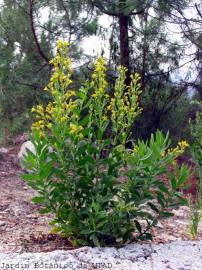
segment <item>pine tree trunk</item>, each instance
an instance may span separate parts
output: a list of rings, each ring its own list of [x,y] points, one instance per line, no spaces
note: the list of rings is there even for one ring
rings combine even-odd
[[[124,14],[124,8],[125,4],[123,0],[120,3],[120,10],[119,21],[120,39],[120,64],[128,69],[128,71],[126,75],[126,84],[129,85],[131,80],[130,77],[131,72],[130,61],[130,57],[129,38],[128,32],[129,20],[129,16]]]

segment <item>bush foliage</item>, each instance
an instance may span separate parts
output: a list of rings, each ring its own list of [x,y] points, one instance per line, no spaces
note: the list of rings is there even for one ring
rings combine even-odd
[[[196,114],[196,118],[190,122],[191,132],[192,137],[193,139],[191,147],[191,150],[192,156],[196,164],[198,173],[200,179],[202,179],[202,136],[201,138],[202,132],[202,103],[196,102],[196,105],[197,103],[199,107],[199,111]],[[201,189],[202,191],[202,186]]]
[[[198,182],[196,194],[194,204],[193,203],[193,199],[191,195],[190,196],[190,203],[189,201],[191,211],[190,216],[190,233],[193,239],[197,239],[198,235],[198,231],[200,220],[201,222],[202,196],[202,136],[201,138],[202,132],[202,113],[201,111],[202,107],[202,103],[196,102],[195,103],[199,105],[199,110],[196,114],[196,116],[195,120],[190,121],[190,125],[191,133],[193,140],[190,148],[192,156],[193,159],[196,165],[196,171],[198,178]]]
[[[181,154],[188,145],[185,141],[181,141],[175,148],[169,148],[170,140],[159,131],[147,142],[140,141],[132,143],[133,147],[129,150],[125,146],[130,138],[132,124],[134,120],[141,112],[138,101],[140,92],[139,74],[133,74],[130,86],[125,85],[126,68],[119,67],[119,77],[116,81],[113,96],[106,79],[106,64],[103,58],[99,57],[95,64],[95,69],[91,79],[84,84],[78,91],[70,89],[72,73],[71,62],[68,56],[68,43],[58,40],[58,51],[56,56],[51,62],[54,67],[54,72],[48,85],[44,90],[50,93],[52,100],[46,107],[39,105],[32,110],[36,113],[37,121],[33,125],[31,138],[37,153],[29,153],[24,157],[24,162],[28,171],[23,177],[33,189],[37,190],[39,195],[32,200],[43,205],[41,213],[54,212],[54,219],[51,223],[54,227],[54,232],[58,232],[71,240],[74,245],[87,245],[99,246],[120,244],[135,240],[151,239],[150,229],[157,224],[159,217],[171,217],[170,207],[187,203],[179,191],[184,186],[189,174],[187,169],[184,165],[179,169],[175,162],[176,157]],[[174,169],[169,171],[169,165],[174,164]]]

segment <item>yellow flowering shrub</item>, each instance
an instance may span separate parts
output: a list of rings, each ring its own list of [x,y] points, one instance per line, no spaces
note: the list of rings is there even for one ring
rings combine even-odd
[[[44,206],[42,213],[52,212],[55,216],[51,224],[55,227],[53,232],[57,232],[68,238],[74,245],[82,245],[86,244],[98,246],[126,243],[133,240],[151,239],[150,229],[157,224],[158,218],[170,216],[169,208],[174,204],[185,203],[183,196],[179,193],[179,189],[187,179],[188,173],[185,167],[173,173],[169,173],[169,183],[167,184],[160,180],[159,176],[168,172],[168,166],[187,148],[187,142],[181,141],[175,149],[169,149],[168,137],[159,132],[152,136],[149,142],[138,141],[130,151],[126,148],[126,144],[131,134],[131,128],[135,119],[141,112],[138,99],[141,92],[140,77],[137,73],[131,76],[131,85],[125,86],[126,69],[122,67],[118,69],[119,75],[112,93],[106,76],[107,68],[105,60],[101,57],[97,59],[92,77],[79,89],[72,90],[72,74],[71,61],[68,56],[68,43],[60,40],[57,44],[57,55],[50,63],[54,66],[54,71],[48,85],[44,90],[49,92],[51,97],[50,101],[46,106],[38,105],[32,109],[36,116],[36,121],[33,125],[31,138],[36,150],[35,154],[29,152],[24,160],[25,165],[30,171],[22,177],[31,187],[38,191],[39,195],[32,200]],[[146,227],[140,225],[146,223]],[[146,203],[147,208],[143,209]]]

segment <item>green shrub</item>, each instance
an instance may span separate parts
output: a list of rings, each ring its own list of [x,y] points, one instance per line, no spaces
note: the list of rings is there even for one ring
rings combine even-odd
[[[169,143],[168,134],[165,138],[159,130],[148,142],[137,141],[132,150],[126,149],[125,145],[130,136],[132,124],[141,111],[138,102],[140,91],[139,77],[136,73],[132,78],[131,84],[128,88],[124,83],[126,70],[123,66],[119,68],[119,77],[116,82],[113,98],[108,94],[109,86],[106,80],[106,66],[103,58],[99,57],[95,64],[95,70],[91,79],[78,91],[68,91],[72,73],[66,42],[58,41],[58,55],[50,62],[54,65],[55,71],[46,89],[52,95],[52,100],[45,109],[41,104],[33,109],[38,120],[33,126],[31,138],[36,150],[35,154],[30,152],[25,156],[24,163],[29,172],[22,177],[34,189],[40,194],[32,200],[44,206],[40,213],[53,212],[55,217],[51,223],[54,227],[54,232],[58,232],[71,240],[74,245],[82,245],[87,244],[95,246],[99,246],[120,244],[134,240],[151,239],[150,228],[156,225],[159,218],[172,216],[168,209],[172,206],[187,203],[178,190],[183,187],[188,177],[188,169],[183,165],[180,170],[176,165],[173,172],[168,171],[168,166],[174,163],[176,157],[182,153],[188,144],[182,140],[175,149],[169,149]],[[162,174],[167,174],[167,180],[163,180]],[[111,134],[108,138],[106,134]]]
[[[189,202],[190,208],[190,233],[193,239],[196,239],[198,235],[198,227],[201,220],[202,198],[202,112],[198,111],[200,112],[197,112],[195,120],[193,120],[190,124],[192,139],[192,143],[190,148],[192,156],[196,165],[196,171],[198,178],[198,183],[196,193],[193,204],[193,199],[191,195],[190,196]],[[202,110],[202,104],[196,102],[199,106]]]
[[[197,169],[199,177],[201,180],[202,182],[202,112],[200,111],[198,111],[196,115],[196,119],[191,122],[190,123],[192,139],[191,150],[192,156],[197,166]],[[200,107],[202,111],[202,103],[197,103]],[[202,190],[202,187],[201,188]]]

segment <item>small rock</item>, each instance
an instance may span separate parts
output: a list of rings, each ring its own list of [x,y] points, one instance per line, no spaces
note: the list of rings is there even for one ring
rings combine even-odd
[[[35,215],[31,214],[26,216],[30,219],[37,219],[39,218]]]
[[[20,165],[22,169],[25,169],[23,165],[23,161],[24,157],[27,153],[27,150],[31,151],[34,155],[36,152],[35,147],[33,143],[31,141],[27,141],[25,142],[21,145],[21,147],[19,153],[17,154],[17,158],[16,162]],[[49,149],[49,153],[53,152],[53,150],[50,146]]]
[[[36,152],[35,147],[31,141],[27,141],[25,142],[24,142],[21,146],[20,150],[17,156],[17,160],[19,161],[20,165],[22,165],[22,161],[27,152],[27,150],[31,151],[34,155]]]
[[[160,221],[159,220],[156,226],[158,228],[163,229],[164,227]]]
[[[7,155],[9,151],[9,150],[3,147],[1,147],[0,150],[0,159],[3,160],[5,155]]]
[[[187,215],[187,212],[188,214],[190,210],[188,206],[183,206],[178,209],[174,209],[172,210],[173,214],[177,217],[183,217]]]
[[[6,224],[4,221],[0,221],[0,227],[3,226],[7,225]]]
[[[9,150],[3,147],[0,148],[0,153],[3,154],[7,154]]]

